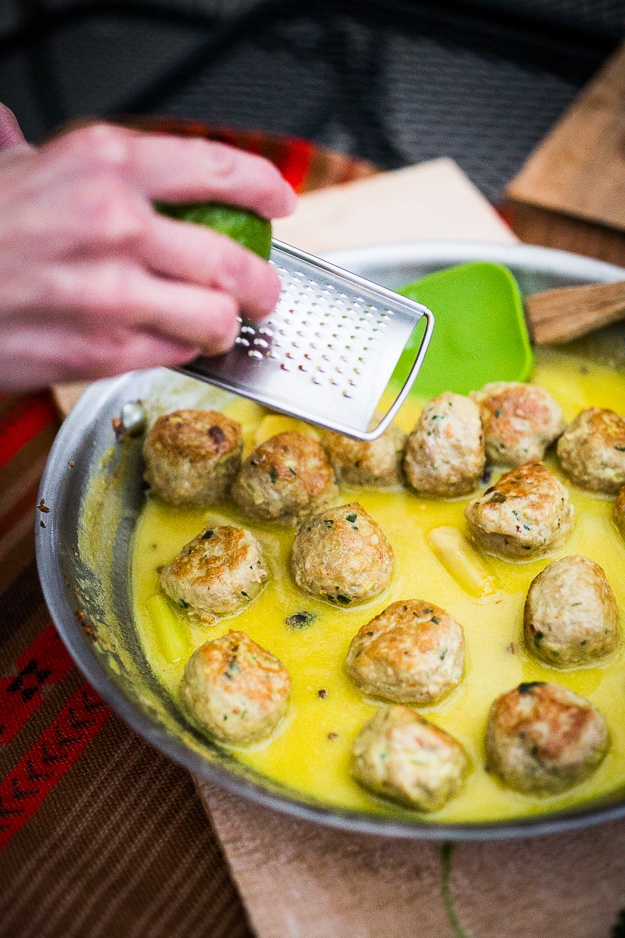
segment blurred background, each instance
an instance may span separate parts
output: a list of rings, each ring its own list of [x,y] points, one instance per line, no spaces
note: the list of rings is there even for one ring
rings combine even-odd
[[[500,203],[505,187],[552,124],[625,35],[625,0],[386,0],[318,0],[57,0],[4,0],[0,6],[0,98],[14,110],[29,140],[39,142],[67,120],[93,116],[170,115],[204,121],[213,127],[253,130],[300,137],[389,169],[440,156],[452,156],[490,201]]]

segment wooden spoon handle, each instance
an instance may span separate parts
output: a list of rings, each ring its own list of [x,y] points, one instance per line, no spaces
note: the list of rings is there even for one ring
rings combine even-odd
[[[610,283],[579,286],[552,290],[526,297],[525,302],[526,318],[535,345],[554,344],[562,344],[586,334],[603,326],[625,319],[625,280]]]

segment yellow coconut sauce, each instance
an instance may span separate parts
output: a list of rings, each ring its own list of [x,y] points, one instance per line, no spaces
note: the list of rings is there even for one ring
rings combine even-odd
[[[466,532],[463,509],[469,499],[428,501],[408,491],[341,490],[345,501],[358,500],[379,524],[394,548],[395,569],[390,589],[368,605],[348,610],[334,608],[299,591],[291,579],[288,562],[294,531],[249,521],[229,501],[212,510],[174,508],[148,497],[137,528],[132,564],[135,615],[146,654],[161,683],[176,697],[186,659],[197,646],[232,629],[241,629],[280,658],[293,677],[289,714],[268,743],[235,753],[242,761],[295,790],[341,807],[406,814],[405,810],[369,795],[349,777],[350,751],[357,732],[381,703],[362,697],[342,668],[349,644],[358,629],[394,601],[417,597],[444,607],[464,628],[467,652],[465,672],[461,685],[439,704],[419,710],[454,735],[466,748],[473,767],[462,792],[430,818],[435,821],[466,822],[505,819],[557,809],[612,791],[625,784],[625,638],[615,656],[594,667],[563,671],[544,666],[529,656],[523,643],[522,612],[528,585],[550,560],[571,554],[583,554],[602,565],[618,600],[621,629],[625,624],[625,544],[611,521],[613,500],[587,493],[568,485],[576,513],[575,528],[565,547],[552,557],[517,565],[482,555],[476,561],[485,578],[482,592],[449,564],[451,574],[431,547],[437,540],[428,533],[445,525]],[[524,681],[556,681],[589,698],[610,725],[611,747],[604,761],[591,778],[561,796],[542,798],[512,792],[484,770],[484,734],[488,710],[494,698]],[[273,578],[251,606],[212,627],[192,626],[160,593],[156,569],[168,561],[206,525],[220,523],[244,524],[262,543]],[[532,380],[549,390],[562,406],[568,423],[585,406],[603,406],[625,414],[625,377],[567,353],[539,350]],[[243,423],[247,453],[258,442],[294,423],[287,418],[269,416],[258,406],[238,398],[223,410]],[[396,421],[407,431],[413,428],[421,406],[411,400]],[[284,620],[304,609],[317,617],[309,627],[293,631]],[[560,475],[555,456],[549,456],[546,464]]]

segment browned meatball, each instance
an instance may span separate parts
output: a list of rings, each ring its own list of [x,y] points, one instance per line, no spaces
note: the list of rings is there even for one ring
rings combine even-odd
[[[360,441],[328,430],[324,433],[322,442],[339,482],[354,486],[389,487],[400,485],[402,481],[401,465],[407,436],[396,425],[392,425],[374,441]]]
[[[525,604],[524,617],[525,636],[528,647],[535,655],[551,665],[563,668],[588,664],[613,652],[618,644],[618,611],[614,595],[603,570],[599,565],[583,556],[568,556],[548,565],[531,583]]]
[[[268,736],[276,726],[285,711],[292,681],[287,670],[275,656],[252,640],[245,632],[231,631],[225,635],[204,644],[195,651],[185,666],[180,691],[183,703],[191,719],[200,728],[222,742],[243,745],[255,742]]]
[[[613,518],[617,528],[622,536],[625,538],[625,484],[619,491],[613,507]]]
[[[159,417],[145,439],[143,449],[146,466],[144,477],[152,492],[173,505],[192,505],[213,504],[226,496],[240,467],[243,444],[240,424],[218,412],[188,409],[175,411]]]
[[[479,406],[484,428],[484,435],[487,461],[497,465],[515,467],[527,462],[541,460],[548,446],[557,438],[564,428],[563,415],[559,405],[546,390],[539,386],[517,382],[492,382],[470,395]]]
[[[605,756],[610,741],[605,720],[587,699],[555,683],[534,682],[523,684],[496,699],[490,709],[486,739],[487,767],[496,773],[507,786],[524,793],[544,795],[560,793],[590,776]]]
[[[590,408],[581,412],[566,429],[558,442],[557,451],[563,470],[572,481],[581,487],[593,491],[616,494],[625,481],[625,419],[609,409]]]
[[[213,624],[217,617],[231,615],[251,602],[259,593],[268,577],[261,546],[248,530],[232,526],[214,526],[206,529],[189,542],[173,560],[159,571],[160,582],[165,593],[186,612],[189,618],[207,624]]]
[[[232,490],[233,497],[246,514],[252,518],[289,524],[329,502],[338,493],[333,470],[322,447],[313,438],[295,431],[286,431],[275,436],[259,445],[246,460]]]
[[[505,559],[531,559],[557,549],[563,544],[572,529],[574,513],[566,487],[540,463],[527,463],[502,475],[498,482],[468,504],[464,512],[473,538],[482,545],[487,552]]]
[[[436,605],[420,600],[407,600],[393,603],[372,621],[363,626],[351,642],[346,661],[347,671],[362,692],[396,702],[427,704],[438,700],[458,684],[462,676],[464,660],[464,635],[461,626],[447,613]]]
[[[291,568],[295,581],[300,589],[336,604],[346,606],[359,604],[375,597],[388,587],[393,569],[393,551],[384,534],[376,523],[357,502],[324,510],[308,519],[299,529],[294,540],[291,556]]]
[[[426,812],[438,811],[460,791],[469,768],[468,758],[460,743],[444,730],[428,721],[407,706],[394,705],[384,707],[363,726],[354,744],[352,763],[352,775],[359,783],[372,792],[400,804]]]
[[[456,497],[474,492],[483,473],[485,460],[482,425],[478,407],[470,398],[449,392],[445,392],[425,405],[418,422],[408,439],[403,466],[406,478],[412,488],[422,495],[440,497]]]

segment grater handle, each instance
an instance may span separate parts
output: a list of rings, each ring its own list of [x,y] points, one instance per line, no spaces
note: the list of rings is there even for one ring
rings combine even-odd
[[[426,327],[415,359],[408,375],[397,397],[387,412],[373,429],[358,435],[358,438],[367,441],[371,441],[379,437],[390,424],[407,397],[417,376],[428,348],[434,327],[434,317],[432,313],[427,307],[422,307],[422,315],[426,322]]]

